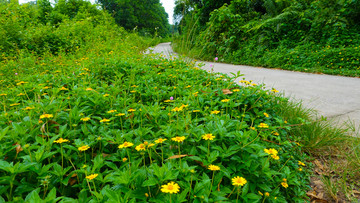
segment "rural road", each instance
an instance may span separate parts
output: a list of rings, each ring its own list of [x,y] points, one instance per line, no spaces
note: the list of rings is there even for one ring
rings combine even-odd
[[[343,77],[339,76],[325,75],[306,73],[289,71],[248,66],[209,62],[202,62],[206,64],[202,69],[211,70],[210,66],[212,63],[214,71],[228,74],[232,72],[235,73],[239,71],[242,75],[243,73],[246,80],[251,80],[258,84],[264,83],[268,89],[274,88],[284,93],[285,96],[290,98],[295,101],[302,101],[305,107],[316,110],[321,115],[340,123],[340,124],[352,122],[358,132],[360,128],[360,78]],[[168,57],[175,54],[172,50],[170,43],[162,43],[153,48],[153,53],[161,53]],[[241,76],[238,80],[242,80]]]

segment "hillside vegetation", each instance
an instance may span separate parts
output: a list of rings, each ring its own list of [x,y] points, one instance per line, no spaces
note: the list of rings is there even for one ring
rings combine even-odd
[[[185,5],[183,1],[177,1],[176,17],[181,20],[179,24],[181,33],[174,42],[175,50],[182,53],[189,53],[195,57],[210,60],[217,56],[224,62],[285,69],[290,70],[351,76],[360,76],[360,70],[360,2],[355,0],[235,0],[209,1],[205,2],[190,0]]]

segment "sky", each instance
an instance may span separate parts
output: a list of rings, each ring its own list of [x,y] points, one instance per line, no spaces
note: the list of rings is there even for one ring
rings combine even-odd
[[[173,12],[175,5],[175,0],[160,0],[160,1],[165,9],[165,10],[168,14],[169,18],[169,23],[172,24],[173,24]]]
[[[165,10],[168,14],[169,18],[169,23],[172,24],[173,24],[173,12],[175,5],[175,0],[160,0],[160,1],[165,9]],[[25,3],[33,0],[19,0],[20,5],[21,3]],[[95,0],[90,0],[91,3],[95,2]]]

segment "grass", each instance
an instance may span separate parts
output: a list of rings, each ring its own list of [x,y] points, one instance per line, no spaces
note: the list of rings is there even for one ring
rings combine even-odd
[[[310,155],[312,160],[314,169],[313,173],[312,184],[317,182],[313,180],[321,180],[323,185],[315,184],[317,188],[317,193],[326,193],[325,199],[332,201],[357,201],[360,197],[359,195],[360,185],[357,180],[360,178],[360,161],[359,157],[360,151],[360,140],[354,126],[349,124],[349,122],[340,125],[332,120],[317,116],[316,111],[304,107],[301,102],[283,102],[277,112],[292,123],[299,123],[294,125],[288,134],[302,145],[304,151]],[[301,120],[296,119],[301,118]]]

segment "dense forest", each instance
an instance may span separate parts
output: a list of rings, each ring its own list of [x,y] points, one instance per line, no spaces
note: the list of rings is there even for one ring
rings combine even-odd
[[[221,61],[228,62],[303,71],[354,76],[360,76],[359,48],[360,42],[360,1],[356,0],[252,0],[236,0],[204,1],[196,0],[182,1],[176,1],[175,16],[180,27],[181,36],[177,38],[174,48],[181,53],[190,52],[193,56],[210,60],[217,55]]]
[[[166,13],[164,8],[158,0],[97,0],[102,6],[104,8],[111,13],[115,20],[117,24],[129,30],[134,29],[138,29],[139,33],[146,35],[153,35],[156,33],[162,37],[166,37],[169,33],[170,26],[168,20],[168,14]]]

